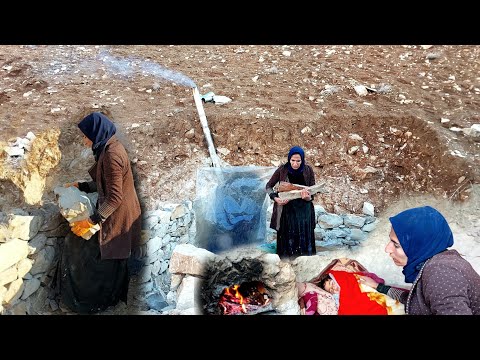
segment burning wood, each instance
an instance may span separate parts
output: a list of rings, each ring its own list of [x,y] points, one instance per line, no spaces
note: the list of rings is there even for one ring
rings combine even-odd
[[[267,311],[271,309],[270,302],[270,297],[267,291],[261,282],[257,282],[247,282],[240,285],[237,284],[224,289],[220,297],[219,304],[223,315],[254,314],[264,311],[263,308],[268,307],[264,310]]]

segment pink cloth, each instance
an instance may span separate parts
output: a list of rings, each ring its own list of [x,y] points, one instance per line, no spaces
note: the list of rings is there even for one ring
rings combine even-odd
[[[305,315],[319,315],[317,311],[318,305],[318,300],[317,293],[311,291],[304,294],[303,297],[304,302],[305,306]]]
[[[369,277],[378,283],[380,283],[384,284],[385,282],[386,281],[375,274],[370,272],[365,272],[367,271],[363,272],[362,271],[362,275],[368,276]]]

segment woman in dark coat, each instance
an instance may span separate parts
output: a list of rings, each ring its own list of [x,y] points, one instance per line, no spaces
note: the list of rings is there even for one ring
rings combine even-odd
[[[277,254],[281,257],[288,257],[304,255],[311,255],[316,254],[314,228],[315,230],[315,216],[314,207],[312,202],[314,197],[304,188],[301,193],[302,198],[290,200],[283,200],[279,198],[278,193],[274,189],[275,185],[281,182],[288,182],[293,184],[309,186],[315,185],[315,178],[313,170],[310,165],[305,163],[304,151],[301,147],[295,146],[289,150],[287,163],[280,165],[266,185],[266,190],[274,204],[270,226],[277,231]]]
[[[66,237],[60,265],[60,285],[61,301],[75,312],[82,313],[94,313],[115,305],[122,299],[126,304],[129,281],[127,262],[133,247],[139,244],[141,229],[141,211],[130,164],[126,151],[115,135],[116,127],[103,113],[94,112],[83,119],[78,125],[84,136],[84,145],[91,146],[96,163],[88,170],[93,181],[69,183],[87,193],[98,192],[98,199],[95,213],[88,219],[70,224],[73,233]],[[100,229],[89,241],[79,237],[94,224],[100,224]]]
[[[405,282],[413,284],[409,291],[404,291],[379,283],[368,277],[362,276],[361,281],[383,293],[398,300],[404,304],[406,313],[416,315],[480,315],[480,276],[469,263],[456,250],[447,249],[453,245],[453,235],[445,218],[435,209],[429,206],[425,206],[406,210],[390,218],[391,225],[390,240],[385,249],[397,266],[402,266],[405,277]]]

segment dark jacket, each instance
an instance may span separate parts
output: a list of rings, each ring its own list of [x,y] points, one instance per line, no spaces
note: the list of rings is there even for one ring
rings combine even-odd
[[[456,250],[447,250],[436,255],[426,261],[413,284],[405,302],[405,294],[398,298],[390,289],[388,295],[397,298],[406,305],[406,313],[414,315],[480,315],[480,276],[473,268],[470,263],[463,258]]]
[[[101,228],[99,234],[99,240],[102,259],[121,259],[128,258],[133,247],[139,245],[141,233],[141,209],[134,185],[134,181],[129,159],[124,147],[115,135],[110,138],[96,163],[90,168],[89,173],[94,181],[87,183],[90,192],[98,191],[98,203],[96,216],[101,218]]]
[[[288,169],[285,163],[284,165],[279,166],[272,176],[270,180],[266,183],[266,191],[269,196],[275,192],[274,186],[281,181],[289,182],[288,179]],[[279,229],[280,219],[283,206],[279,206],[275,201],[274,203],[271,221],[270,228],[277,230]],[[310,186],[315,185],[315,177],[314,172],[311,166],[305,163],[303,174],[305,181],[306,186]],[[312,202],[313,200],[313,194],[312,196]]]

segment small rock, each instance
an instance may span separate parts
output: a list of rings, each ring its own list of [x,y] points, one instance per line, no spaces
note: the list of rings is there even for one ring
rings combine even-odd
[[[368,92],[365,86],[361,85],[358,85],[354,86],[354,88],[355,92],[360,96],[365,96],[369,93]]]
[[[426,55],[426,59],[430,60],[434,60],[439,58],[440,56],[440,54],[436,53],[430,53]]]

